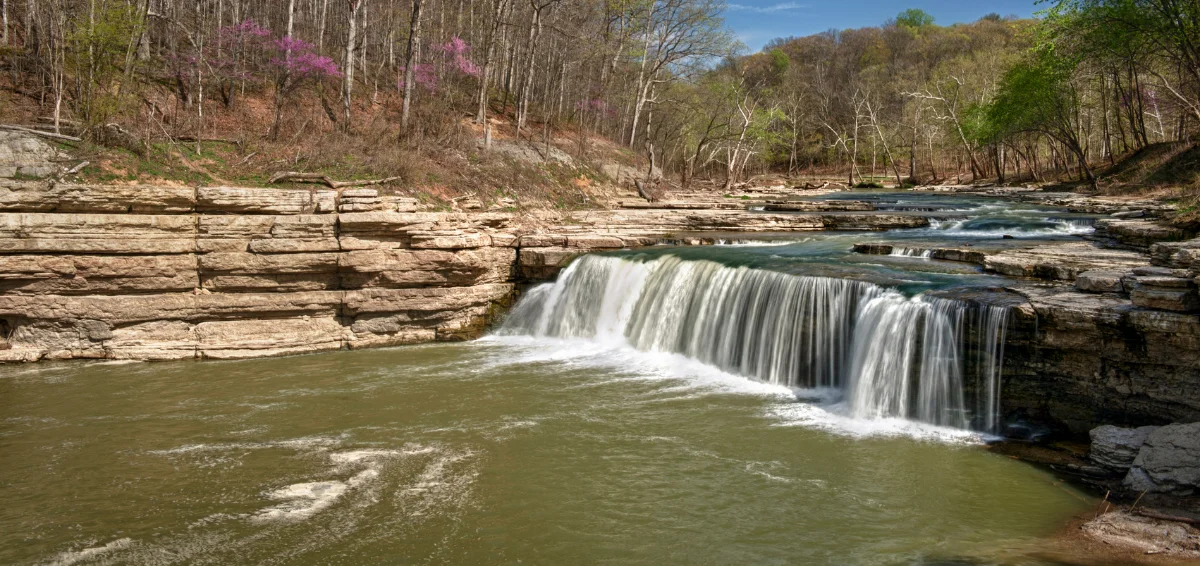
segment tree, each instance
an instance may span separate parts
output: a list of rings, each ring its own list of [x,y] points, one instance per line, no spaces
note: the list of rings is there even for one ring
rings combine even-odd
[[[403,98],[400,130],[402,136],[408,132],[412,98],[415,91],[415,77],[420,37],[423,0],[412,0],[412,12],[405,61],[403,85]]]
[[[928,26],[932,26],[935,22],[935,18],[923,10],[912,8],[900,13],[896,18],[897,25],[911,30],[918,30]]]
[[[1052,47],[1043,45],[1025,60],[1017,64],[1005,75],[997,95],[986,112],[988,137],[994,140],[1023,133],[1034,132],[1044,134],[1066,147],[1075,157],[1088,182],[1095,188],[1097,180],[1090,166],[1081,140],[1083,103],[1074,60],[1062,59]]]

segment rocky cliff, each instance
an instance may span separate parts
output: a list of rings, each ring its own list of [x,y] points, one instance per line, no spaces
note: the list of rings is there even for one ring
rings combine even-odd
[[[373,189],[322,190],[149,186],[86,186],[55,182],[0,180],[0,361],[34,361],[44,359],[226,359],[464,339],[479,335],[499,309],[511,301],[519,284],[551,278],[571,258],[585,252],[651,245],[675,233],[737,230],[782,232],[830,229],[881,229],[922,225],[924,219],[888,215],[766,214],[737,210],[637,210],[560,213],[418,212],[414,200],[380,196]]]

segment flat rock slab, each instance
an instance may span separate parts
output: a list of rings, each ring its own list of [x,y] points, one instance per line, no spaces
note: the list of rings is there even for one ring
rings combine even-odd
[[[1184,240],[1190,237],[1190,233],[1178,228],[1150,220],[1128,219],[1115,219],[1101,219],[1096,222],[1096,235],[1103,237],[1110,237],[1126,245],[1144,249],[1149,249],[1154,243]]]
[[[1149,265],[1149,257],[1145,254],[1131,251],[1104,249],[1091,242],[1074,242],[1070,243],[1048,245],[1025,249],[1004,251],[990,256],[985,260],[985,268],[990,271],[1014,277],[1024,277],[1073,282],[1082,273],[1090,271],[1131,271],[1135,268]]]
[[[1113,293],[1118,294],[1126,292],[1124,281],[1128,276],[1127,272],[1112,270],[1092,270],[1078,274],[1076,281],[1076,288],[1080,291],[1092,293]]]
[[[0,212],[115,213],[158,214],[190,213],[195,209],[196,189],[189,187],[146,185],[83,185],[34,181],[20,181],[2,180],[0,184]]]

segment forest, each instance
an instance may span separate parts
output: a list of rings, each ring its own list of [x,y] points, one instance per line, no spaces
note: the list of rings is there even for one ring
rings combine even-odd
[[[450,149],[471,152],[489,147],[493,136],[561,147],[586,164],[594,137],[622,146],[649,176],[684,187],[701,178],[727,187],[757,173],[836,176],[852,185],[889,181],[898,185],[980,179],[1097,182],[1097,169],[1156,143],[1193,141],[1200,127],[1200,0],[1053,0],[1032,21],[992,14],[972,23],[941,26],[927,13],[909,9],[876,27],[773,40],[759,53],[748,54],[722,20],[724,2],[708,0],[2,0],[3,118],[8,124],[67,135],[140,154],[150,147],[196,143],[189,156],[203,152],[203,143],[248,142],[271,148],[340,143],[375,153],[385,146],[411,159]]]

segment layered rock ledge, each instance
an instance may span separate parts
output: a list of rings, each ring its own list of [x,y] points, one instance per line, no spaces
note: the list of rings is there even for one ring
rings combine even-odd
[[[415,200],[381,196],[375,190],[269,189],[227,187],[99,186],[0,180],[0,361],[34,361],[46,359],[228,359],[466,339],[478,336],[524,284],[551,278],[571,259],[583,253],[652,245],[680,232],[788,232],[836,229],[873,230],[923,226],[927,221],[919,217],[825,212],[773,214],[743,210],[602,210],[573,213],[419,212]]]

